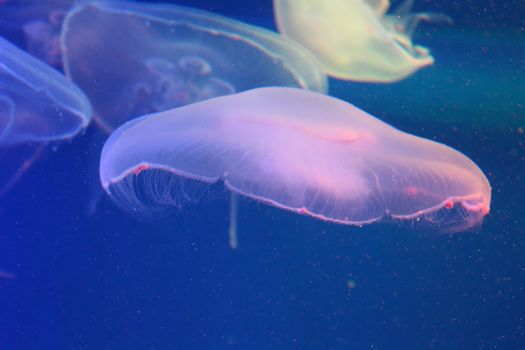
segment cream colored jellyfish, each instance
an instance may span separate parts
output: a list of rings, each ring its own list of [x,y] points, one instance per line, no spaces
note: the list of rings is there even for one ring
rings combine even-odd
[[[315,54],[321,62],[327,74],[339,79],[376,82],[393,82],[403,79],[421,68],[432,64],[434,60],[427,48],[412,43],[411,37],[418,23],[423,20],[430,22],[442,21],[451,22],[450,18],[445,15],[436,13],[410,13],[414,0],[407,0],[391,14],[386,14],[390,4],[388,0],[331,0],[327,1],[307,0],[274,0],[274,8],[277,25],[281,33],[301,43]]]

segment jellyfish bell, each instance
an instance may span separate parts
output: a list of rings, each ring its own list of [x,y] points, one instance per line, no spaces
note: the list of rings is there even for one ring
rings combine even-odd
[[[90,103],[83,93],[70,81],[54,69],[23,51],[4,39],[0,37],[0,166],[3,170],[0,180],[0,194],[5,193],[27,169],[40,153],[45,143],[72,138],[87,126],[91,119],[92,112]]]
[[[274,87],[256,89],[232,95],[220,97],[136,119],[123,125],[112,134],[104,146],[100,162],[100,177],[103,188],[122,206],[141,211],[158,204],[169,205],[180,198],[180,181],[205,184],[223,183],[233,193],[280,208],[326,221],[359,226],[383,220],[427,221],[450,232],[465,230],[479,225],[490,208],[491,188],[483,172],[466,156],[447,146],[399,131],[346,102],[321,94],[299,89]]]
[[[106,130],[110,131],[132,118],[145,114],[161,111],[214,97],[258,87],[271,85],[299,87],[321,92],[327,92],[327,79],[315,57],[302,46],[271,31],[196,9],[167,4],[101,1],[81,3],[70,11],[64,21],[61,42],[64,53],[64,66],[66,74],[83,89],[93,103],[97,122]]]
[[[448,16],[436,13],[410,13],[414,0],[406,0],[393,14],[386,14],[389,6],[389,0],[334,0],[328,1],[300,0],[274,0],[274,10],[278,29],[284,35],[302,44],[313,52],[320,61],[326,73],[336,78],[347,80],[378,82],[393,82],[403,79],[421,68],[432,64],[434,60],[427,48],[413,43],[412,36],[419,21],[436,22],[451,21]]]
[[[13,143],[31,141],[50,141],[73,136],[89,124],[92,112],[90,102],[78,87],[61,74],[37,59],[26,53],[4,39],[0,37],[0,106],[0,111],[4,112],[3,120],[9,120],[8,127],[1,131],[3,143],[9,142]]]

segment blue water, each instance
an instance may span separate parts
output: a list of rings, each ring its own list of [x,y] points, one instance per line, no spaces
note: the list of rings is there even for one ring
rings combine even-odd
[[[437,63],[398,83],[383,85],[331,81],[331,94],[349,101],[402,130],[448,144],[466,154],[483,169],[492,186],[492,209],[480,230],[444,236],[390,224],[377,224],[359,228],[325,223],[245,200],[240,201],[238,251],[228,248],[228,199],[220,196],[172,211],[171,215],[152,221],[121,212],[105,195],[97,202],[96,162],[100,148],[99,132],[94,126],[76,139],[50,147],[0,203],[0,350],[47,349],[525,349],[525,62],[525,6],[522,1],[476,1],[447,2],[419,1],[416,8],[445,12],[456,20],[452,27],[425,27],[418,31],[416,41],[432,48]],[[272,28],[271,1],[177,1]]]

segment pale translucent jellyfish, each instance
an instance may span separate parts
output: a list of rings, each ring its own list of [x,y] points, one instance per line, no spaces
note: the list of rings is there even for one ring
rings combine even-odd
[[[61,40],[64,51],[64,66],[66,74],[82,88],[93,103],[96,121],[110,131],[133,117],[165,110],[214,97],[263,86],[292,86],[323,92],[327,92],[327,80],[315,57],[306,49],[276,33],[200,10],[166,4],[152,4],[125,2],[93,2],[82,4],[72,10],[65,19]]]
[[[138,211],[159,205],[179,204],[188,194],[183,183],[191,182],[190,188],[198,187],[195,183],[212,184],[221,181],[232,192],[278,207],[324,220],[343,224],[364,225],[384,219],[409,220],[428,222],[444,231],[454,232],[476,227],[489,211],[491,196],[490,185],[481,170],[466,156],[447,146],[399,131],[348,103],[325,95],[299,89],[285,88],[260,88],[237,94],[221,97],[133,120],[123,125],[110,136],[103,149],[100,165],[100,177],[103,188],[125,207]]]
[[[3,170],[0,179],[0,194],[4,193],[29,166],[39,153],[44,144],[51,141],[57,141],[73,137],[89,124],[92,112],[90,103],[82,92],[71,82],[62,75],[42,62],[19,49],[4,39],[0,37],[0,166]]]
[[[327,1],[309,0],[274,0],[274,11],[278,29],[284,35],[302,44],[313,52],[318,58],[327,74],[336,78],[348,80],[376,82],[393,82],[405,78],[421,68],[432,64],[434,60],[427,48],[412,43],[413,32],[420,21],[451,21],[446,15],[435,13],[410,13],[414,0],[406,0],[393,14],[385,14],[389,6],[389,0],[331,0]]]

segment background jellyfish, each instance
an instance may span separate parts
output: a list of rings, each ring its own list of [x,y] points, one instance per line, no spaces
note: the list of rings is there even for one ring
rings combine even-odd
[[[91,107],[89,101],[76,86],[55,70],[0,37],[0,166],[3,170],[0,180],[0,194],[5,193],[19,176],[28,168],[41,151],[43,145],[48,142],[71,138],[88,125],[91,117]]]
[[[114,132],[104,146],[100,163],[100,176],[103,187],[116,199],[136,211],[156,204],[173,205],[173,198],[180,198],[180,184],[148,170],[154,169],[170,173],[177,177],[210,184],[222,181],[232,192],[278,207],[324,220],[343,224],[364,225],[386,218],[427,221],[447,232],[461,231],[477,226],[489,211],[491,194],[490,185],[481,170],[466,156],[444,145],[401,132],[349,104],[337,99],[305,90],[288,88],[261,88],[233,95],[216,98],[169,111],[139,118],[127,123]],[[143,190],[134,180],[142,176]]]
[[[62,56],[59,39],[62,22],[68,10],[75,1],[73,0],[5,0],[0,2],[0,33],[6,38],[14,40],[18,43],[20,37],[24,39],[19,44],[28,52],[46,63],[55,67],[61,67],[62,60]]]
[[[446,15],[435,13],[412,13],[411,10],[414,0],[407,0],[391,14],[386,14],[389,6],[389,0],[357,0],[353,1],[341,0],[324,1],[306,0],[302,1],[290,0],[274,0],[275,17],[279,31],[284,35],[297,41],[312,51],[320,61],[327,74],[340,79],[376,82],[395,82],[408,76],[421,68],[432,64],[434,60],[427,48],[412,43],[412,36],[417,25],[421,21],[435,22],[452,21]]]
[[[133,117],[260,86],[293,86],[326,93],[327,87],[326,78],[314,57],[300,46],[270,31],[195,9],[163,4],[143,4],[127,2],[94,2],[80,5],[71,11],[65,19],[61,40],[64,51],[65,73],[82,88],[93,103],[97,121],[107,129],[111,130]]]

